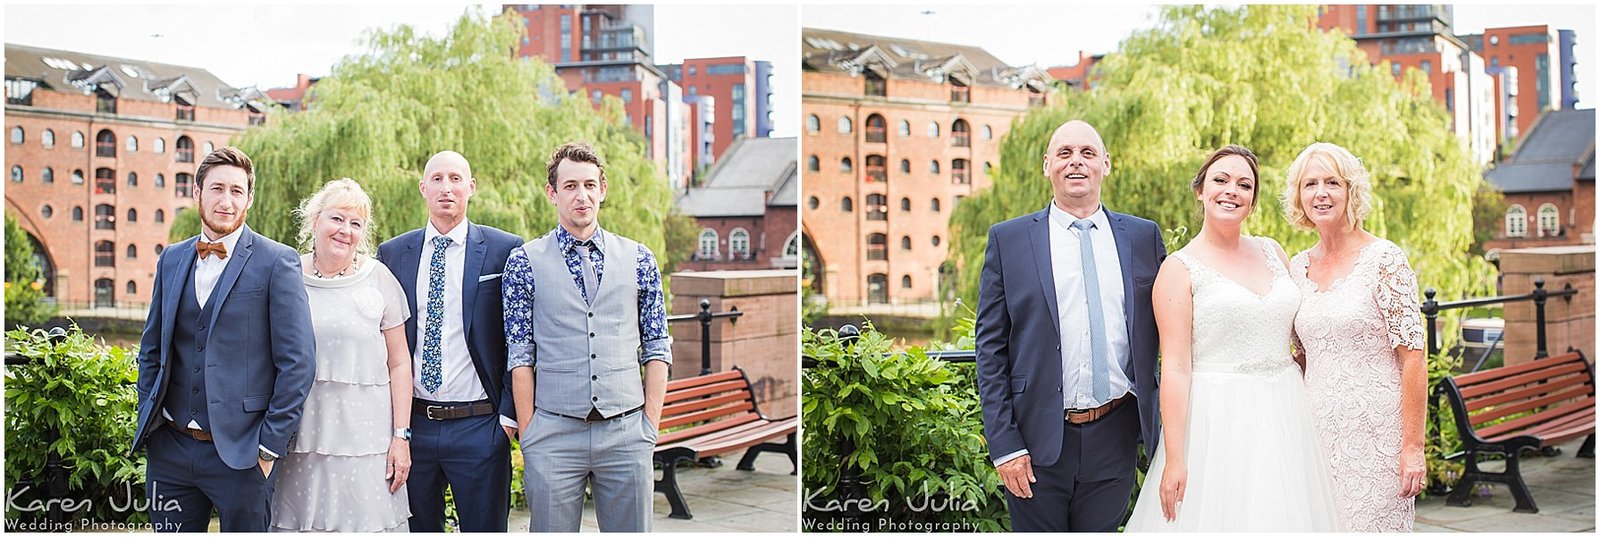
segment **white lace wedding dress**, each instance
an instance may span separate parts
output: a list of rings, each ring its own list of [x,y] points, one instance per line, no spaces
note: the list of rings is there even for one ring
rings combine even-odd
[[[1300,302],[1300,292],[1278,257],[1270,239],[1244,237],[1262,248],[1274,278],[1266,295],[1259,295],[1181,251],[1174,254],[1189,270],[1193,296],[1192,363],[1188,424],[1163,423],[1163,427],[1187,427],[1185,441],[1188,482],[1175,522],[1167,522],[1162,513],[1159,489],[1165,466],[1166,442],[1159,443],[1126,529],[1130,532],[1155,531],[1343,531],[1331,490],[1327,461],[1312,425],[1302,375],[1290,355],[1291,328]]]

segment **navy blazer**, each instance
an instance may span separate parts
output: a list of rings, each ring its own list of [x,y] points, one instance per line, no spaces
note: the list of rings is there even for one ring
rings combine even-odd
[[[1053,466],[1059,458],[1064,433],[1062,361],[1059,313],[1051,261],[1048,208],[991,226],[981,274],[979,300],[975,330],[978,385],[991,460],[1027,448],[1035,466]],[[1157,384],[1158,335],[1151,304],[1152,286],[1166,253],[1158,225],[1151,221],[1106,210],[1122,270],[1124,307],[1133,374],[1131,379],[1139,408],[1141,434],[1147,453],[1152,453],[1159,438],[1159,410]]]
[[[299,254],[291,248],[261,236],[245,226],[208,301],[212,312],[203,338],[206,348],[204,377],[209,397],[207,412],[218,455],[231,468],[242,470],[258,465],[260,446],[284,456],[299,426],[303,405],[316,375],[315,340]],[[139,412],[132,450],[138,450],[163,419],[161,412],[169,382],[169,357],[182,285],[190,284],[196,258],[196,236],[167,248],[159,257],[149,313],[137,353]]]
[[[507,367],[507,349],[505,340],[501,277],[506,261],[512,250],[521,246],[523,242],[519,237],[495,228],[468,223],[462,286],[462,320],[469,353],[486,394],[502,415],[515,421],[516,417]],[[418,324],[416,288],[423,240],[426,234],[425,228],[418,228],[386,241],[379,248],[378,258],[394,275],[404,290],[412,314],[405,324],[409,352],[414,357],[418,338]]]

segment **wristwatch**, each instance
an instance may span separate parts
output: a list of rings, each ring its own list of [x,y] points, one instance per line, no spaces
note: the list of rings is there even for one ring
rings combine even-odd
[[[279,457],[269,452],[264,448],[258,448],[259,459],[263,461],[270,462],[276,461]]]
[[[412,436],[411,428],[407,427],[405,428],[395,428],[393,431],[393,437],[402,439],[403,440],[410,441]]]

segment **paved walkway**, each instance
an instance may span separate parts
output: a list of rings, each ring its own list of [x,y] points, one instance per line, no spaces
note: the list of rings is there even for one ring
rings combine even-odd
[[[679,485],[694,516],[691,520],[672,519],[667,516],[671,511],[664,494],[654,494],[653,532],[780,532],[795,533],[798,529],[798,477],[790,474],[792,467],[787,457],[777,453],[765,453],[757,458],[756,470],[749,472],[734,469],[741,452],[723,458],[724,465],[715,469],[679,467],[678,474]],[[509,528],[512,532],[527,531],[530,514],[524,508],[511,512]],[[598,532],[592,500],[586,503],[581,532]]]
[[[1447,505],[1443,496],[1418,500],[1415,532],[1595,532],[1595,459],[1581,459],[1574,456],[1584,440],[1580,438],[1561,446],[1561,453],[1555,457],[1525,456],[1521,461],[1523,476],[1540,511],[1534,515],[1511,511],[1516,504],[1507,486],[1495,484],[1489,485],[1490,497],[1474,497],[1473,506],[1459,507]],[[1481,464],[1484,469],[1495,471],[1503,469],[1503,462]]]

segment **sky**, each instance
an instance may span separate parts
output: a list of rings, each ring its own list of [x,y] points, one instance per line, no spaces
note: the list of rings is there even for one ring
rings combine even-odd
[[[204,68],[232,86],[268,88],[294,86],[297,74],[325,76],[343,56],[363,53],[368,29],[390,29],[406,23],[425,35],[441,37],[468,9],[497,14],[500,4],[452,4],[438,5],[213,5],[9,5],[5,7],[4,42]],[[689,57],[741,56],[774,62],[774,136],[794,136],[798,131],[799,89],[798,62],[799,49],[798,8],[793,5],[739,6],[698,6],[678,4],[655,7],[655,63],[678,63]]]
[[[903,38],[929,40],[979,46],[1012,66],[1034,64],[1043,67],[1077,64],[1079,50],[1090,55],[1115,51],[1120,41],[1136,30],[1154,26],[1157,8],[1147,4],[1117,5],[1031,5],[1027,6],[923,5],[806,6],[801,17],[803,26]],[[1576,31],[1579,108],[1592,108],[1600,99],[1596,81],[1600,78],[1600,63],[1596,63],[1596,10],[1594,4],[1550,5],[1519,5],[1457,4],[1454,8],[1454,31],[1458,34],[1482,33],[1484,28],[1546,24]]]

